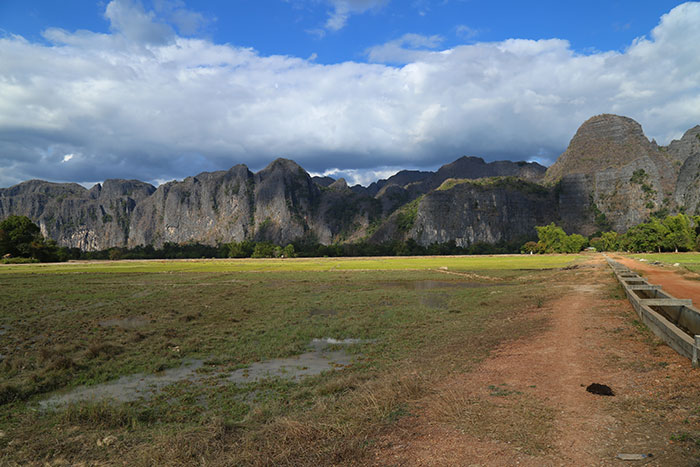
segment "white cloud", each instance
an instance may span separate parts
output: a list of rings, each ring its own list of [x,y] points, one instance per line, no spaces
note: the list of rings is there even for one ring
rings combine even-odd
[[[334,168],[328,169],[322,172],[310,172],[310,176],[318,176],[322,177],[327,176],[331,177],[335,179],[344,178],[349,186],[353,186],[359,184],[365,187],[378,180],[383,179],[387,179],[401,170],[409,169],[406,167],[377,167],[379,168],[361,170],[355,169],[344,169]]]
[[[456,35],[461,38],[468,39],[472,39],[479,35],[480,31],[463,24],[459,25],[455,28]]]
[[[427,50],[437,48],[445,39],[441,36],[437,35],[427,36],[409,33],[404,35],[398,39],[387,42],[387,43],[369,48],[366,53],[370,61],[381,63],[408,63],[412,61],[419,61],[424,58],[429,59]]]
[[[196,34],[212,20],[205,17],[200,13],[189,10],[185,7],[185,3],[181,0],[154,0],[155,11],[160,15],[164,16],[167,20],[176,26],[181,35],[190,36]]]
[[[131,40],[150,44],[163,44],[169,41],[173,35],[172,29],[166,24],[156,21],[155,12],[146,12],[141,4],[132,0],[116,0],[110,2],[107,6],[104,15],[106,19],[110,21],[112,31],[119,32]]]
[[[73,154],[65,154],[61,162],[64,163],[68,162],[72,159],[73,159],[75,155]]]
[[[0,187],[31,178],[58,180],[100,180],[114,177],[166,180],[243,163],[258,170],[276,157],[290,157],[311,171],[322,173],[330,168],[368,173],[388,167],[434,167],[463,155],[479,155],[489,160],[502,159],[553,161],[565,147],[579,125],[592,115],[610,111],[639,120],[648,135],[664,145],[700,121],[700,27],[700,3],[683,4],[662,17],[657,28],[622,51],[578,55],[565,40],[513,40],[465,45],[439,51],[425,50],[439,45],[439,40],[417,36],[398,45],[412,56],[401,66],[351,62],[328,65],[289,56],[261,56],[253,50],[176,35],[160,18],[132,1],[116,0],[107,5],[107,16],[112,22],[112,34],[47,30],[50,46],[11,35],[0,38]],[[68,163],[60,163],[67,154],[80,154]]]
[[[325,28],[331,31],[337,31],[344,28],[349,18],[353,14],[360,14],[372,9],[376,9],[381,7],[388,3],[388,0],[328,0],[333,9],[330,13],[328,18],[325,24]]]

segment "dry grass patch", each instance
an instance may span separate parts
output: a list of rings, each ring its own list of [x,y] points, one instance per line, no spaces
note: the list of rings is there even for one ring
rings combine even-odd
[[[525,453],[533,455],[542,455],[550,451],[553,432],[554,411],[533,396],[514,390],[503,387],[495,387],[489,396],[479,396],[452,389],[435,395],[433,408],[439,420],[451,424],[456,428],[477,438],[495,440],[511,444]]]

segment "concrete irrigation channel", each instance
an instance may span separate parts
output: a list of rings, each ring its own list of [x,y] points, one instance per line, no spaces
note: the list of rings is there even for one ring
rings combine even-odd
[[[661,286],[650,284],[643,278],[625,266],[608,258],[606,258],[627,296],[641,320],[653,333],[681,355],[691,359],[694,368],[698,368],[698,362],[700,351],[700,311],[692,305],[692,299],[678,299],[663,291]]]

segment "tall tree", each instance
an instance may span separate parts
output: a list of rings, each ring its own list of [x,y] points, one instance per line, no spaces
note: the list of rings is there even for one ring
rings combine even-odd
[[[666,234],[665,243],[667,248],[674,249],[676,253],[680,249],[685,251],[693,249],[696,235],[690,218],[684,214],[678,214],[674,216],[667,216],[663,221],[663,225],[669,230]]]
[[[31,257],[32,248],[31,243],[41,237],[40,228],[35,224],[26,216],[21,216],[13,215],[0,222],[0,256],[8,254],[14,256]]]
[[[552,222],[548,225],[544,226],[536,226],[539,241],[542,251],[546,253],[561,252],[564,250],[564,243],[567,237],[567,236],[563,229]]]

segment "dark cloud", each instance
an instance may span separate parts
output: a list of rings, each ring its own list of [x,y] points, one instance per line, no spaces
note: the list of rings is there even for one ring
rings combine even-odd
[[[439,39],[410,36],[383,49],[382,61],[401,64],[346,62],[328,66],[288,56],[261,56],[253,50],[180,36],[165,20],[134,1],[114,0],[105,8],[112,25],[111,34],[49,30],[44,33],[52,44],[34,43],[17,36],[0,37],[0,187],[36,177],[53,180],[98,181],[113,177],[136,178],[148,181],[166,180],[243,163],[256,170],[277,157],[290,157],[317,174],[334,168],[362,179],[397,168],[430,168],[469,154],[494,159],[554,161],[582,122],[594,114],[613,112],[635,118],[662,145],[700,121],[700,27],[700,3],[686,3],[667,13],[647,38],[639,38],[625,51],[579,55],[563,40],[513,40],[465,45],[446,50],[424,50],[439,45]],[[377,2],[347,2],[360,9]],[[177,11],[188,17],[181,3],[171,3]],[[198,24],[197,16],[190,16],[192,28]]]

